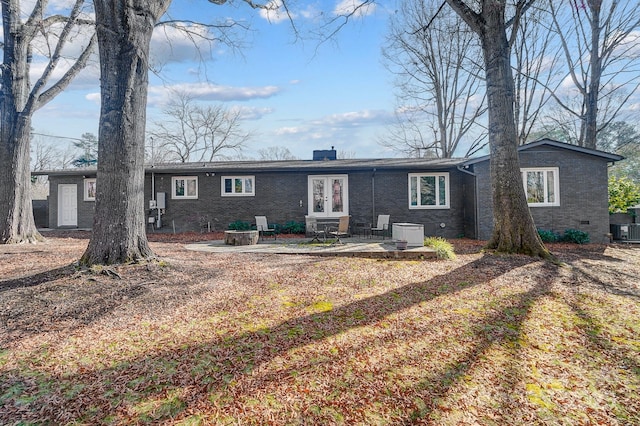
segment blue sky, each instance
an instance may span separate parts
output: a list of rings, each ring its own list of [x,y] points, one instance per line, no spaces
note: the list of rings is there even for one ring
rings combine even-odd
[[[380,52],[384,39],[392,2],[380,2],[342,28],[333,39],[321,44],[312,39],[296,40],[290,23],[270,15],[269,20],[239,1],[236,5],[216,6],[201,0],[175,1],[170,12],[172,17],[199,20],[230,18],[250,24],[252,31],[238,33],[240,42],[245,45],[236,52],[222,44],[202,46],[199,52],[179,35],[169,33],[170,44],[162,32],[156,31],[152,47],[154,65],[162,64],[159,75],[150,74],[148,120],[158,119],[172,88],[189,92],[202,102],[223,103],[225,107],[244,109],[246,118],[242,127],[254,133],[244,154],[248,157],[257,156],[257,150],[272,146],[286,147],[298,158],[310,159],[314,149],[329,149],[332,145],[339,151],[353,153],[359,158],[389,157],[395,154],[378,145],[378,139],[384,136],[389,122],[393,120],[394,99],[392,82],[393,77],[382,65]],[[95,64],[85,71],[66,92],[36,113],[32,124],[37,133],[76,138],[87,131],[97,135],[99,111],[98,69]],[[302,35],[319,26],[318,11],[322,8],[324,17],[329,17],[339,1],[320,1],[316,3],[295,2],[305,9],[291,8],[296,24]],[[62,139],[56,139],[59,144],[70,143]],[[206,57],[203,63],[197,56]]]

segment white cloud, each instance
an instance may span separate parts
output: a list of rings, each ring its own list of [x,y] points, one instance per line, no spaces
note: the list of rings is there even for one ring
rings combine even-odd
[[[87,100],[95,103],[100,106],[101,96],[100,92],[93,92],[95,93],[90,93],[85,96],[85,100],[86,98]]]
[[[334,127],[351,127],[383,124],[393,119],[393,115],[386,111],[380,110],[362,110],[362,111],[333,114],[322,118],[313,122],[314,125],[326,125]]]
[[[376,8],[375,3],[359,0],[340,0],[336,5],[332,13],[337,16],[353,14],[353,15],[358,17],[367,16],[373,14]]]
[[[277,95],[283,91],[277,86],[241,87],[237,87],[217,85],[209,83],[181,83],[170,86],[149,86],[149,104],[163,106],[174,93],[184,93],[200,100],[225,102],[234,101],[248,101],[254,99],[266,99]]]
[[[154,66],[160,66],[172,62],[199,61],[205,61],[212,58],[212,52],[215,44],[211,39],[208,28],[199,24],[181,24],[176,26],[163,26],[159,27],[153,32],[150,49],[151,61]]]
[[[99,69],[97,63],[91,63],[79,73],[64,91],[94,89],[99,87]],[[61,59],[52,73],[46,86],[45,90],[60,79],[69,69],[75,61]],[[32,83],[38,80],[42,75],[48,63],[43,61],[32,62],[30,69],[30,74],[29,78]]]
[[[292,19],[297,16],[292,12],[290,10],[288,11],[284,8],[282,0],[272,0],[266,4],[266,9],[260,9],[259,14],[262,18],[272,23],[278,23]]]
[[[240,112],[240,118],[243,120],[252,120],[252,121],[261,119],[268,115],[273,113],[275,109],[271,108],[248,107],[246,106],[235,106],[230,109]]]
[[[274,133],[278,136],[293,135],[299,134],[305,132],[305,129],[301,127],[282,127],[277,129],[276,129]]]
[[[616,48],[614,52],[613,56],[619,56],[627,60],[636,60],[640,55],[640,31],[631,31],[622,41]],[[617,33],[616,37],[620,35]]]

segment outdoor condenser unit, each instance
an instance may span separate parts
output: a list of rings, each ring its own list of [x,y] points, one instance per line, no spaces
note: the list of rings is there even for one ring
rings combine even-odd
[[[611,225],[611,232],[613,235],[614,240],[628,240],[629,238],[629,225],[627,224],[623,225],[615,224],[616,225]]]

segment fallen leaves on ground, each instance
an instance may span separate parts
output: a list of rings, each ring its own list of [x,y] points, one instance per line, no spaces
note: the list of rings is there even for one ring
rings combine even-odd
[[[150,234],[151,246],[163,261],[156,263],[110,267],[110,274],[76,268],[73,263],[86,248],[88,233],[56,234],[42,244],[1,247],[0,254],[0,424],[320,424],[397,424],[412,423],[442,425],[504,424],[640,424],[640,287],[640,248],[612,245],[550,245],[551,250],[565,263],[561,266],[523,256],[481,253],[482,242],[452,239],[458,258],[454,261],[393,261],[353,258],[318,258],[304,255],[216,254],[185,251],[183,243],[212,238],[210,234]]]

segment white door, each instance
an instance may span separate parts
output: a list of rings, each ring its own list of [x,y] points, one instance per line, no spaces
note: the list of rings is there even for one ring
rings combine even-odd
[[[308,212],[309,216],[318,217],[336,217],[348,215],[348,175],[334,175],[332,176],[309,176],[308,181],[308,192],[309,196],[308,205]]]
[[[77,226],[77,184],[58,184],[58,226]]]

